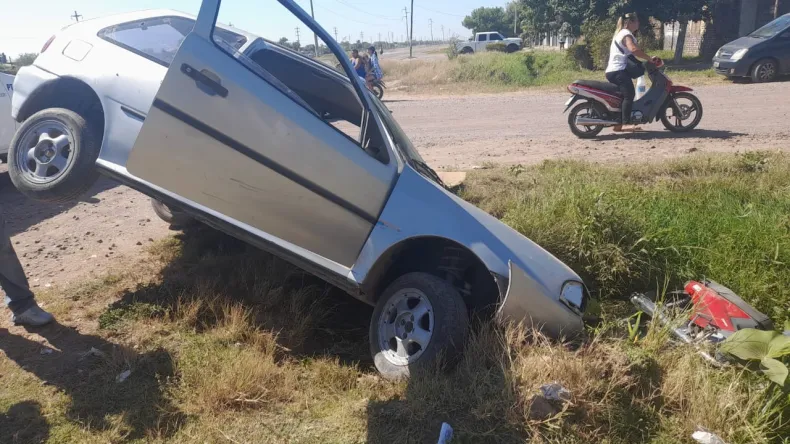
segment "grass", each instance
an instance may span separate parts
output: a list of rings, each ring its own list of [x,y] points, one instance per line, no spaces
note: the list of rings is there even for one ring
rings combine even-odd
[[[787,412],[790,399],[767,387],[757,376],[737,368],[714,370],[687,348],[669,345],[667,331],[653,327],[630,339],[619,316],[610,315],[578,345],[559,345],[524,329],[482,323],[468,340],[466,357],[452,372],[423,374],[406,382],[387,382],[377,377],[367,352],[367,321],[372,311],[283,262],[209,229],[201,229],[158,243],[136,267],[100,281],[38,295],[61,321],[80,325],[79,331],[58,325],[37,331],[56,352],[40,355],[41,344],[18,329],[0,339],[0,442],[228,442],[377,443],[436,442],[441,422],[451,423],[459,443],[493,442],[580,443],[687,442],[697,426],[707,427],[731,443],[779,443],[790,434]],[[773,154],[752,154],[735,157],[705,158],[652,166],[606,167],[570,162],[549,162],[539,166],[474,172],[459,192],[536,240],[584,273],[608,302],[632,288],[642,288],[680,279],[683,273],[705,273],[735,287],[746,298],[787,310],[787,293],[777,283],[788,282],[786,267],[788,235],[787,178],[790,159]],[[571,392],[570,402],[556,405],[538,397],[540,385],[558,381]],[[125,370],[132,370],[128,380],[119,384],[116,377]],[[615,311],[613,302],[605,304],[605,312]],[[771,289],[774,299],[761,297]]]
[[[534,51],[509,54],[499,53],[483,53],[449,59],[426,60],[405,60],[399,61],[382,59],[382,68],[392,87],[408,93],[461,93],[513,91],[532,88],[564,90],[567,85],[576,79],[605,80],[604,72],[579,69],[577,65],[565,57],[565,53],[554,51]],[[669,67],[666,72],[678,83],[690,83],[694,85],[724,82],[711,70],[687,70],[680,67]]]

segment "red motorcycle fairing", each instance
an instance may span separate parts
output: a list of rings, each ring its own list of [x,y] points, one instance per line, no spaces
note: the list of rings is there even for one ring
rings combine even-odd
[[[599,102],[603,101],[605,106],[607,107],[609,111],[618,111],[621,109],[622,101],[622,97],[589,86],[573,83],[567,88],[571,93],[577,95],[595,100]]]
[[[669,89],[670,93],[685,92],[689,92],[693,91],[693,89],[688,87],[676,85],[671,85]]]

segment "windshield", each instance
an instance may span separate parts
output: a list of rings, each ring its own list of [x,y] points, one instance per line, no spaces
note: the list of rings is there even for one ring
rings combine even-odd
[[[423,159],[415,148],[402,129],[393,117],[390,111],[379,99],[374,96],[371,96],[376,107],[385,124],[391,133],[400,153],[409,160],[415,160],[421,163],[425,163]]]
[[[763,38],[769,38],[773,37],[786,29],[790,26],[790,15],[786,15],[781,17],[780,17],[755,31],[749,35],[750,37]]]

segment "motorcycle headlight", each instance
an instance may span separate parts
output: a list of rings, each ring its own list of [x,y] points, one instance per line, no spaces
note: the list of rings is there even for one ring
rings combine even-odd
[[[584,303],[585,287],[581,282],[570,281],[565,283],[561,291],[560,300],[573,311],[581,315],[584,310]]]
[[[738,61],[742,59],[748,52],[748,48],[744,48],[737,51],[732,55],[731,60],[736,61]]]

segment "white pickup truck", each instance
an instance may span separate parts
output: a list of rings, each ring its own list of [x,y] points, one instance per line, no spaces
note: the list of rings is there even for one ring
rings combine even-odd
[[[13,91],[13,86],[14,76],[0,72],[0,158],[5,164],[7,157],[8,149],[11,141],[16,131],[18,124],[11,116],[11,95]]]
[[[469,54],[477,52],[482,52],[486,51],[489,44],[496,43],[502,43],[506,45],[506,52],[510,53],[515,52],[521,49],[523,44],[522,39],[518,38],[505,38],[500,32],[481,32],[476,34],[472,40],[464,42],[457,42],[457,48],[460,54]]]

